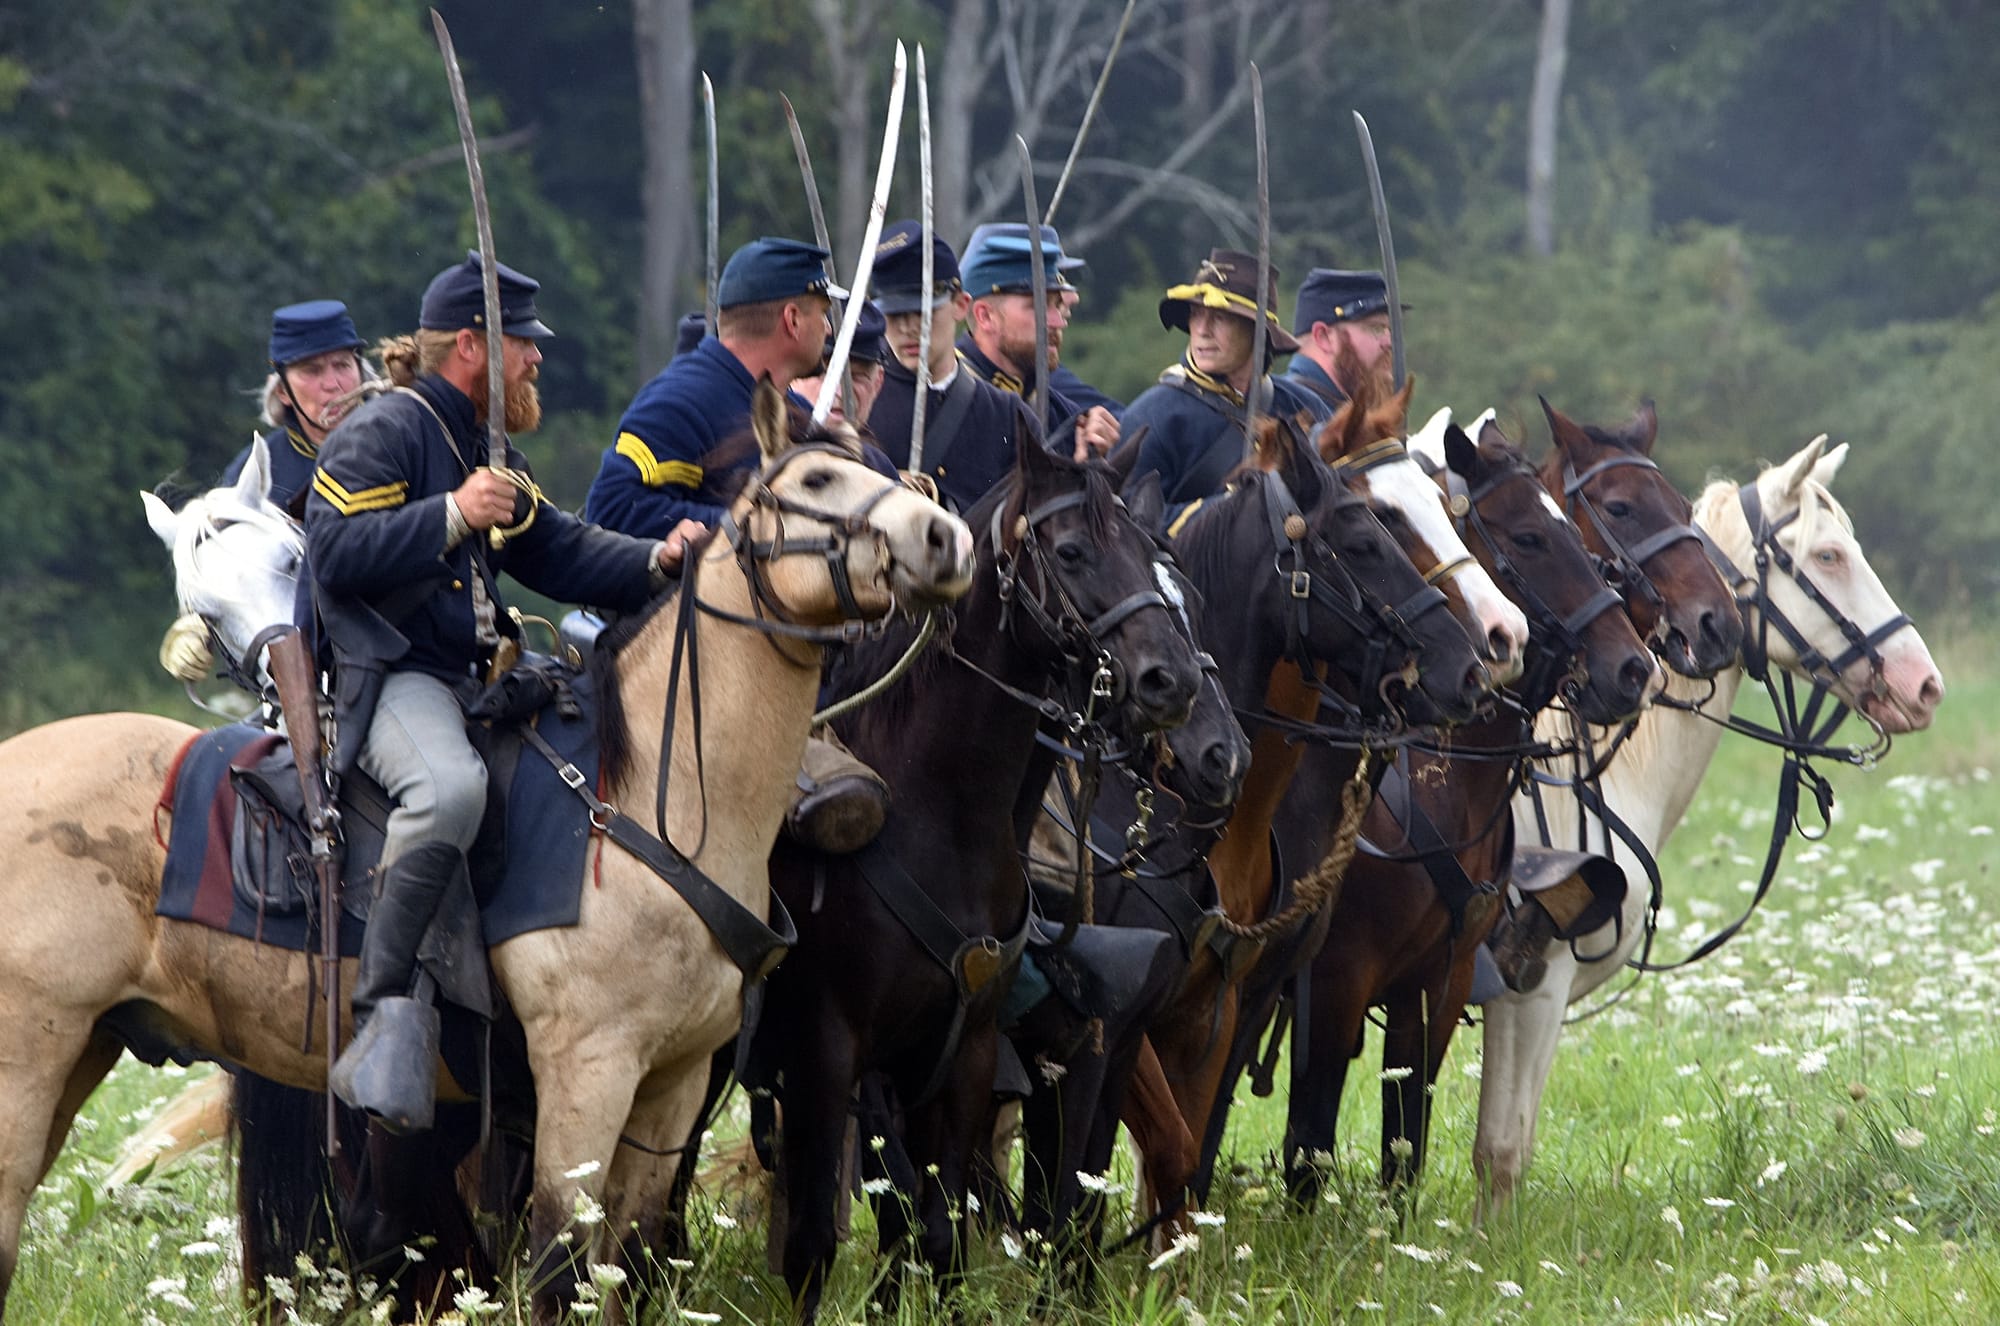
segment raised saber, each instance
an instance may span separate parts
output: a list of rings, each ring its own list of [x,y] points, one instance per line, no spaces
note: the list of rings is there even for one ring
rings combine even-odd
[[[813,423],[824,425],[846,368],[873,264],[874,252],[884,220],[904,102],[907,61],[903,42],[897,41],[889,105],[874,192],[848,300],[827,372],[823,378],[812,416]]]
[[[1083,117],[1042,220],[1042,224],[1053,224],[1053,220],[1105,91],[1138,0],[1127,0],[1112,43],[1089,100]]]
[[[918,122],[919,131],[920,219],[922,228],[921,291],[918,363],[916,367],[909,454],[909,468],[912,473],[922,473],[930,373],[929,366],[932,320],[931,300],[935,276],[934,245],[931,238],[934,220],[930,125],[925,50],[920,44],[917,49]]]
[[[816,245],[831,254],[833,248],[809,153],[795,109],[787,96],[781,92],[780,98],[785,114],[809,207]],[[841,377],[842,402],[850,420],[858,426],[862,421],[853,419],[855,410],[850,369],[844,368]]]
[[[497,266],[490,214],[466,90],[450,33],[439,11],[430,10],[432,24],[445,64],[469,178],[482,271],[482,284],[488,355],[488,465],[497,472],[507,468],[507,437],[505,429],[503,371],[504,343],[501,329]],[[488,533],[494,547],[500,547],[503,537],[497,527]]]
[[[704,71],[702,78],[707,153],[706,200],[706,275],[705,314],[708,336],[718,336],[719,246],[719,177],[715,99],[711,80]]]
[[[1035,364],[1034,369],[1036,422],[1038,426],[1038,444],[1046,446],[1048,439],[1048,358],[1049,336],[1047,299],[1048,291],[1040,223],[1034,183],[1032,157],[1025,139],[1017,133],[1016,141],[1019,158],[1028,235],[1031,279],[1036,318]]]
[[[1406,367],[1403,319],[1393,242],[1380,172],[1370,130],[1359,110],[1352,113],[1368,178],[1386,289],[1392,346],[1392,369],[1394,386],[1399,392],[1405,380]]]
[[[1255,137],[1255,154],[1257,174],[1258,238],[1256,281],[1256,311],[1253,333],[1249,388],[1245,395],[1245,455],[1254,455],[1256,450],[1256,418],[1263,401],[1268,335],[1267,299],[1270,282],[1270,213],[1267,145],[1264,100],[1259,67],[1253,62],[1249,67]]]

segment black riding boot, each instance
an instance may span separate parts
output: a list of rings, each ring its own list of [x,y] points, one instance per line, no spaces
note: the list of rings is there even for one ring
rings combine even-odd
[[[378,1118],[390,1131],[403,1133],[427,1130],[432,1126],[440,1023],[438,1011],[431,1002],[410,997],[418,948],[444,894],[465,867],[465,853],[448,843],[428,842],[406,851],[384,874],[365,929],[357,976],[351,998],[357,1032],[330,1072],[329,1088],[345,1103]]]

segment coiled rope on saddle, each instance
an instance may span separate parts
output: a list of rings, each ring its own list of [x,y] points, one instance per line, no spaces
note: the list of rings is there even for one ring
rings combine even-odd
[[[1346,873],[1359,842],[1362,820],[1375,795],[1371,774],[1372,754],[1365,752],[1341,790],[1341,818],[1330,850],[1316,867],[1293,883],[1293,900],[1274,915],[1253,924],[1242,924],[1222,914],[1218,923],[1224,931],[1242,940],[1260,942],[1291,928],[1295,923],[1315,914],[1330,901]]]

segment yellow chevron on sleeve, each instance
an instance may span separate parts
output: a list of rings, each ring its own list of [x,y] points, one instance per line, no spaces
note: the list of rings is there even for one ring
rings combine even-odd
[[[657,488],[671,483],[693,489],[700,487],[704,475],[703,467],[690,462],[677,460],[660,461],[642,438],[628,431],[620,433],[614,451],[634,463],[645,486]]]
[[[317,468],[314,475],[313,490],[344,516],[362,512],[392,508],[404,504],[407,499],[408,481],[399,481],[350,493],[323,468]]]

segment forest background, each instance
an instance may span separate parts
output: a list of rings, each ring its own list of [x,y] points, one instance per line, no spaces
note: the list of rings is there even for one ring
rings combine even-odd
[[[1349,109],[1370,117],[1397,233],[1419,419],[1445,403],[1467,416],[1490,404],[1535,453],[1546,443],[1537,394],[1579,418],[1612,422],[1657,399],[1663,465],[1687,489],[1718,470],[1741,478],[1823,430],[1856,445],[1843,480],[1874,562],[1905,605],[1978,614],[1995,598],[2000,512],[1985,435],[2000,409],[2000,7],[1976,0],[1540,0],[1142,0],[1058,225],[1089,265],[1064,358],[1085,378],[1128,400],[1179,352],[1156,318],[1157,297],[1214,245],[1255,249],[1254,150],[1245,67],[1259,60],[1269,101],[1274,259],[1284,272],[1282,313],[1309,266],[1375,267],[1376,245]],[[450,98],[421,4],[403,0],[11,0],[0,14],[0,695],[0,735],[65,712],[178,703],[152,652],[173,611],[169,562],[141,516],[139,489],[206,487],[251,433],[271,308],[303,298],[344,298],[369,338],[409,330],[424,283],[473,240]],[[958,243],[978,221],[1019,219],[1011,135],[1027,136],[1047,198],[1119,16],[1114,0],[612,0],[608,3],[444,2],[473,94],[502,260],[538,276],[556,340],[541,380],[549,418],[527,447],[551,496],[577,507],[630,394],[666,361],[674,319],[702,302],[700,69],[717,88],[723,251],[759,234],[811,234],[777,94],[797,104],[827,198],[842,274],[852,273],[896,37],[928,46],[941,231]],[[914,98],[889,215],[917,212]]]

